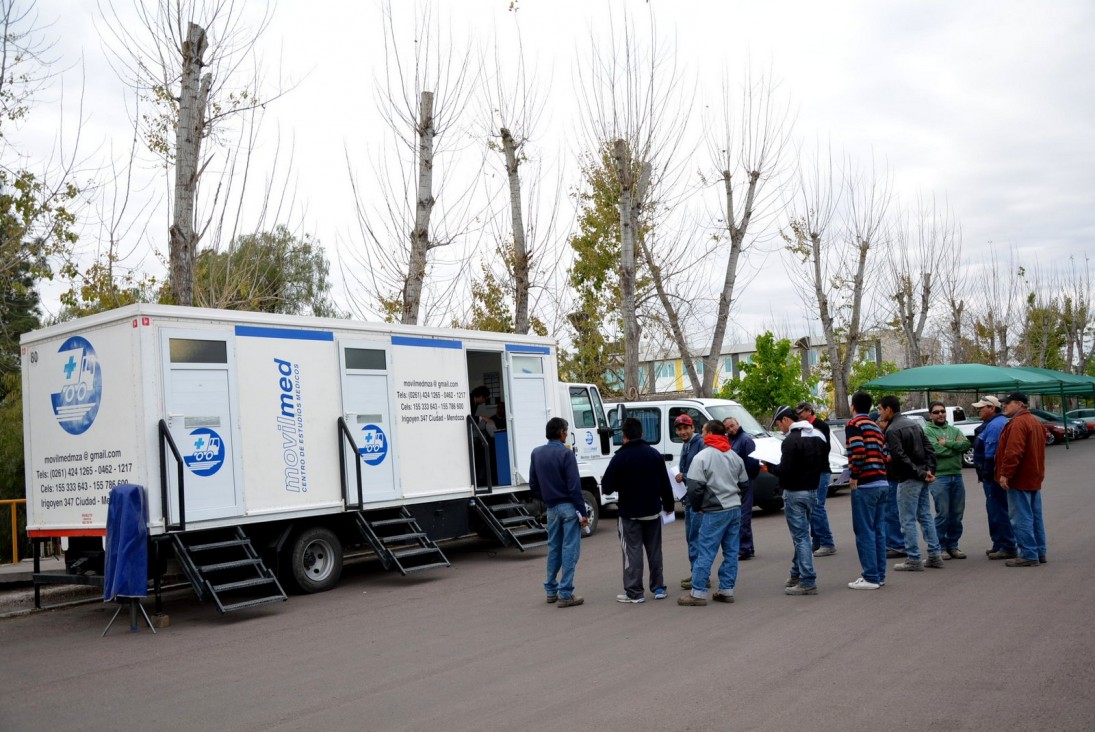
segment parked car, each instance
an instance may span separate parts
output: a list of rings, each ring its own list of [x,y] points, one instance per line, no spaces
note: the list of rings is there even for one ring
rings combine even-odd
[[[1058,422],[1053,422],[1035,414],[1035,417],[1041,422],[1046,431],[1046,446],[1057,444],[1065,441],[1067,434],[1067,439],[1072,440],[1076,438],[1074,429],[1070,427],[1066,428],[1061,425],[1058,417]]]
[[[1066,412],[1065,416],[1070,419],[1083,420],[1085,424],[1085,428],[1089,435],[1095,432],[1095,408],[1080,408]]]
[[[982,422],[977,419],[967,419],[963,408],[959,406],[947,406],[947,413],[948,422],[957,427],[970,442],[972,446],[962,455],[962,464],[964,468],[974,468],[972,444],[975,438],[974,430]],[[929,417],[929,410],[925,408],[911,410],[902,414],[925,422]]]
[[[1071,428],[1073,433],[1069,437],[1069,439],[1080,438],[1085,439],[1090,436],[1085,420],[1079,419],[1068,418],[1067,426]],[[1031,408],[1030,412],[1041,419],[1059,425],[1066,424],[1061,415],[1056,413],[1041,409]]]

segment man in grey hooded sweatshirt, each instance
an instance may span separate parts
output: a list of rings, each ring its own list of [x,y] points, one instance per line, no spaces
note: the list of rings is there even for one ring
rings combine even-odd
[[[737,577],[741,519],[741,493],[748,488],[749,479],[742,459],[731,450],[724,424],[716,419],[704,423],[702,433],[705,446],[693,459],[687,472],[687,494],[685,499],[691,507],[699,524],[697,535],[697,555],[692,567],[691,593],[678,597],[678,604],[684,606],[705,606],[707,602],[706,582],[719,549],[723,552],[723,559],[718,572],[719,583],[714,600],[732,604]]]

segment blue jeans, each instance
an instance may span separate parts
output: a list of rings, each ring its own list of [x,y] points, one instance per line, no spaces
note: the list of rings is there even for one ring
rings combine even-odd
[[[812,548],[815,550],[821,547],[835,547],[835,542],[829,526],[825,504],[829,485],[832,477],[831,473],[826,472],[821,474],[817,490],[816,507],[811,518],[811,526]]]
[[[884,533],[886,548],[904,552],[904,538],[899,517],[897,498],[897,482],[888,481],[887,500],[884,508],[885,520],[885,528]]]
[[[816,586],[816,575],[814,571],[812,548],[810,536],[811,518],[817,502],[817,491],[812,489],[799,491],[785,490],[783,494],[785,516],[794,546],[794,551],[790,573],[791,576],[799,578],[799,584],[805,587]]]
[[[718,589],[725,594],[732,594],[736,584],[741,521],[741,511],[740,506],[722,511],[708,511],[696,514],[693,519],[698,525],[697,556],[692,568],[692,596],[706,598],[707,594],[706,586],[717,552],[721,548],[723,556],[718,575],[719,579]]]
[[[547,508],[547,526],[548,538],[547,571],[544,587],[547,596],[556,596],[565,599],[573,595],[575,570],[580,554],[580,527],[577,516],[577,509],[573,504],[565,503]]]
[[[930,507],[930,489],[926,482],[919,480],[905,480],[899,482],[897,491],[898,501],[898,508],[904,539],[905,550],[909,561],[914,562],[921,561],[917,530],[918,523],[923,534],[929,557],[939,556],[941,552]]]
[[[986,511],[988,520],[990,537],[992,541],[992,551],[1016,552],[1016,542],[1010,519],[1010,511],[1007,493],[996,482],[985,479],[982,483],[986,499]]]
[[[889,487],[887,482],[882,481],[856,487],[851,493],[852,521],[856,540],[856,546],[864,580],[875,583],[885,582],[886,574],[886,552],[885,511],[888,500]]]
[[[697,555],[697,542],[699,533],[700,521],[700,515],[693,511],[688,504],[688,500],[686,496],[685,501],[685,534],[690,571],[694,565]],[[706,579],[703,584],[706,586]]]
[[[1008,500],[1010,520],[1018,548],[1019,556],[1024,559],[1037,561],[1041,557],[1046,555],[1046,539],[1042,513],[1041,490],[1030,491],[1011,488],[1006,491]]]
[[[936,515],[935,524],[938,541],[942,549],[957,549],[963,532],[963,520],[965,504],[965,489],[962,474],[938,476],[930,486],[931,495],[934,502]]]
[[[753,556],[755,553],[751,523],[753,504],[753,481],[750,480],[748,489],[741,497],[742,502],[741,507],[741,529],[739,551],[739,556]]]

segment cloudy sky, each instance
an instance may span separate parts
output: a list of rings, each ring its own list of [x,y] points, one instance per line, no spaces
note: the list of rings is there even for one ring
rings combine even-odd
[[[519,0],[517,14],[508,11],[508,0],[452,0],[436,4],[456,46],[489,47],[495,34],[521,29],[526,55],[550,90],[535,156],[566,191],[576,185],[580,144],[575,64],[588,62],[591,39],[608,35],[610,13],[618,22],[626,8],[644,29],[651,9],[661,39],[676,44],[681,84],[702,96],[724,77],[739,78],[746,65],[771,72],[797,114],[795,135],[811,143],[820,139],[862,161],[883,161],[891,171],[899,201],[912,204],[918,192],[947,200],[961,225],[964,264],[981,270],[991,249],[1018,251],[1019,260],[1050,268],[1070,255],[1091,256],[1095,234],[1095,5],[1088,0],[1015,1],[765,2],[662,0]],[[263,176],[277,144],[293,148],[294,220],[327,248],[335,270],[362,267],[352,253],[361,246],[347,168],[371,181],[373,164],[384,156],[384,128],[376,108],[375,81],[384,76],[381,15],[376,2],[281,0],[256,53],[268,89],[282,79],[292,91],[267,107],[254,167]],[[121,157],[131,135],[132,98],[108,64],[103,21],[94,2],[43,0],[37,4],[43,21],[50,22],[63,75],[41,99],[19,142],[46,150],[63,129],[70,143],[76,120],[82,115],[82,152],[96,179],[103,182],[102,160]],[[740,293],[733,320],[742,336],[770,326],[812,328],[802,309],[782,287],[783,263],[770,233],[751,253],[749,287]],[[149,222],[126,253],[133,265],[154,270],[166,248],[166,184],[150,162],[139,169]],[[462,133],[465,157],[482,158],[471,122]],[[354,295],[339,275],[335,298],[344,303]],[[566,202],[559,236],[566,234],[574,214]]]

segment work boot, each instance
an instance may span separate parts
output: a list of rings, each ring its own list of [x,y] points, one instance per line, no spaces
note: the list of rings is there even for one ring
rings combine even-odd
[[[1013,567],[1024,567],[1039,566],[1039,561],[1037,560],[1027,559],[1018,557],[1007,560],[1004,566]]]
[[[799,577],[797,576],[791,575],[785,583],[785,587],[788,588],[797,586],[799,583]]]
[[[925,562],[925,566],[929,568],[940,568],[940,569],[945,567],[943,558],[939,554],[934,556],[929,556]]]
[[[896,563],[893,568],[896,571],[919,572],[924,570],[924,564],[920,561],[911,561],[907,559],[904,562]],[[940,560],[940,565],[942,564]]]
[[[785,594],[798,596],[801,595],[815,595],[818,593],[818,589],[816,585],[810,586],[804,586],[800,584],[796,584],[794,587],[785,587]]]
[[[998,550],[988,554],[988,558],[991,560],[1003,560],[1016,558],[1016,553],[1012,551],[1002,550]]]

